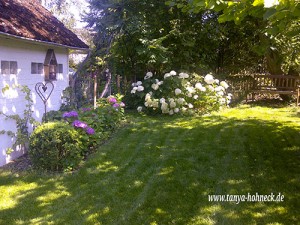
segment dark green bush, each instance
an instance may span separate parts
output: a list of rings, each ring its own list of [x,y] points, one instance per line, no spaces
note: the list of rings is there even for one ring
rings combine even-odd
[[[43,115],[42,121],[45,122],[50,121],[59,121],[63,120],[62,115],[62,111],[58,111],[52,110]],[[47,118],[47,121],[46,120]]]
[[[81,160],[83,159],[82,150],[81,134],[75,129],[70,125],[64,122],[50,122],[42,125],[35,129],[30,138],[29,147],[29,155],[35,169],[40,169],[48,171],[66,171],[74,169],[78,166]]]

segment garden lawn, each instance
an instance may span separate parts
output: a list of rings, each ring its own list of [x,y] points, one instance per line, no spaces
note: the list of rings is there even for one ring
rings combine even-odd
[[[118,224],[122,225],[161,224],[293,224],[299,223],[300,194],[300,115],[295,108],[277,108],[251,107],[246,105],[211,115],[197,118],[129,116],[130,124],[116,132],[108,142],[99,148],[99,152],[91,156],[87,162],[77,171],[71,174],[57,175],[29,173],[18,174],[5,171],[0,171],[0,224]],[[249,195],[247,193],[265,195],[284,195],[283,202],[210,202],[207,195]]]

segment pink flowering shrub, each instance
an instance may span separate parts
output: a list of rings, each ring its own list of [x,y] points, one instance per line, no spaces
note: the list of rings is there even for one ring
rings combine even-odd
[[[54,170],[59,171],[75,169],[79,161],[83,159],[98,148],[101,142],[109,137],[109,136],[120,124],[123,119],[124,121],[124,110],[125,104],[121,100],[121,96],[110,96],[104,99],[99,99],[97,106],[95,109],[91,107],[86,107],[66,112],[54,111],[48,112],[53,116],[47,116],[48,120],[55,120],[59,125],[52,129],[53,134],[48,133],[48,129],[41,129],[39,135],[32,138],[32,150],[33,148],[32,154],[38,169],[46,168],[46,170]],[[61,154],[62,160],[66,165],[53,166],[52,161],[39,156],[45,152],[51,151],[56,156],[62,151],[63,147],[58,147],[62,150],[58,150],[55,146],[50,145],[45,145],[42,143],[56,143],[57,140],[60,144],[59,146],[71,146],[75,143],[80,147],[73,150],[77,160],[69,159],[72,155],[72,148],[68,148],[68,154]],[[68,134],[65,129],[68,129],[70,134],[72,134],[72,138],[64,138],[64,133]],[[41,125],[47,127],[49,123],[54,123],[51,122]],[[38,138],[45,137],[49,134],[48,139]],[[52,137],[58,139],[51,141]],[[39,157],[41,158],[41,162],[39,162]],[[53,136],[58,133],[59,135]],[[48,157],[47,154],[44,155]]]

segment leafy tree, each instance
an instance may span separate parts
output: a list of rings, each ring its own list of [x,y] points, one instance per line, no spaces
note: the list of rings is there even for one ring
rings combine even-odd
[[[168,1],[167,3],[172,6],[176,6],[186,12],[197,13],[204,9],[208,9],[213,10],[219,14],[218,20],[221,24],[230,21],[234,21],[237,25],[241,26],[254,18],[258,20],[260,25],[255,31],[260,33],[259,35],[260,49],[264,52],[268,70],[274,74],[279,74],[284,73],[295,74],[299,73],[299,64],[300,58],[299,51],[300,29],[299,25],[300,19],[300,0],[288,0],[272,1],[256,0],[250,1],[246,0],[234,1],[208,0],[196,0],[192,1],[176,0],[174,1]]]
[[[116,1],[110,0],[100,1],[90,1],[91,7],[91,11],[86,19],[90,26],[94,28],[97,34],[95,40],[96,49],[94,54],[102,57],[108,64],[113,71],[126,77],[130,80],[135,80],[141,78],[146,71],[150,70],[158,74],[161,74],[172,69],[179,71],[187,71],[206,72],[210,71],[223,72],[234,70],[244,62],[244,67],[251,67],[249,58],[255,58],[256,62],[260,60],[259,54],[253,50],[251,54],[246,53],[249,49],[257,41],[257,37],[252,35],[252,28],[258,24],[252,23],[248,23],[243,26],[236,26],[232,21],[225,24],[218,24],[218,13],[204,9],[196,14],[187,13],[175,7],[170,7],[163,2],[154,0],[136,1],[138,0]],[[238,40],[247,40],[237,46]],[[232,54],[238,59],[244,59],[232,61]]]

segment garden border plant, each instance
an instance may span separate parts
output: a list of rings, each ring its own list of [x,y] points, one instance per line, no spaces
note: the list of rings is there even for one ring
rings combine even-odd
[[[133,107],[137,108],[138,112],[144,112],[152,114],[167,114],[171,115],[176,114],[203,114],[208,112],[215,111],[223,107],[227,107],[231,100],[232,95],[226,92],[229,86],[225,81],[220,81],[214,78],[212,74],[207,74],[205,77],[194,74],[190,75],[182,72],[177,75],[177,72],[171,70],[171,72],[164,74],[164,80],[153,79],[153,72],[147,72],[144,81],[138,81],[132,84],[132,90],[130,91],[129,98],[133,103]]]
[[[113,130],[117,128],[119,124],[124,118],[124,110],[125,104],[121,101],[122,97],[120,94],[115,96],[110,96],[105,99],[99,99],[95,109],[87,106],[79,109],[65,112],[61,111],[51,111],[53,121],[43,124],[40,128],[35,131],[30,139],[30,147],[29,154],[32,160],[34,168],[53,171],[68,171],[76,169],[81,161],[96,150],[101,142],[109,137]],[[68,147],[72,145],[72,140],[74,140],[74,151]],[[67,132],[67,129],[76,131],[75,134]],[[51,137],[55,137],[59,141],[54,141]],[[55,127],[55,129],[50,129],[49,126]],[[66,133],[67,137],[63,136],[64,132]],[[66,145],[66,151],[62,150]],[[45,155],[41,153],[45,151]],[[80,148],[76,145],[79,144]],[[68,138],[70,136],[73,138]]]
[[[13,138],[15,138],[15,140],[11,148],[7,148],[6,153],[8,155],[12,153],[18,146],[25,147],[25,149],[29,142],[30,131],[29,133],[29,130],[28,123],[32,124],[33,127],[37,126],[40,123],[32,117],[33,110],[32,112],[33,101],[31,97],[31,91],[27,85],[14,85],[13,88],[18,88],[21,92],[25,94],[24,98],[26,102],[25,108],[23,112],[23,118],[19,115],[18,114],[8,115],[0,110],[0,115],[4,115],[6,121],[10,119],[15,121],[17,130],[16,132],[3,130],[0,130],[0,135],[6,134],[7,135]],[[3,95],[4,94],[11,89],[10,85],[6,85],[2,90]]]

